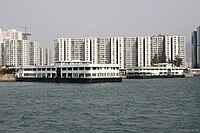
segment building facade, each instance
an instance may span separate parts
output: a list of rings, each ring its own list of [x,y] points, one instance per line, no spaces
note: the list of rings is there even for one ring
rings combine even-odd
[[[15,29],[11,29],[6,31],[2,31],[0,28],[0,66],[12,66],[16,67],[21,66],[28,66],[32,65],[36,66],[39,65],[52,64],[52,50],[49,50],[45,49],[44,52],[46,54],[41,57],[41,53],[40,48],[41,50],[40,43],[38,42],[31,41],[31,34],[27,33],[23,33],[20,31],[16,31]]]
[[[55,61],[68,61],[75,60],[86,61],[90,61],[94,64],[120,64],[123,68],[124,64],[124,38],[120,37],[102,37],[98,38],[94,37],[89,37],[85,38],[59,38],[54,40],[54,45]]]
[[[181,62],[180,66],[185,67],[185,43],[186,41],[184,36],[174,36],[166,35],[150,36],[128,37],[96,37],[74,38],[58,38],[54,40],[54,46],[53,50],[44,48],[41,47],[39,42],[35,42],[31,40],[31,34],[27,33],[23,33],[19,31],[13,29],[6,31],[2,31],[0,28],[0,66],[28,66],[49,65],[56,61],[71,61],[75,60],[92,62],[94,64],[115,64],[121,66],[122,69],[135,66],[138,67],[150,66],[157,63],[173,63],[179,59]],[[200,27],[192,34],[193,52],[193,67],[200,67]]]
[[[35,66],[40,65],[40,55],[41,57],[40,52],[40,43],[38,42],[32,42],[32,40],[29,44],[30,56],[29,54],[30,58],[30,65]]]
[[[193,31],[191,36],[192,50],[192,68],[200,68],[200,26],[199,26],[196,31]]]
[[[197,67],[200,68],[200,25],[197,29]]]
[[[193,31],[192,34],[191,38],[192,48],[192,68],[197,68],[197,31]]]
[[[137,37],[125,37],[124,40],[124,45],[125,43],[124,48],[124,66],[129,67],[133,66],[137,66],[137,53],[136,55],[137,51],[136,53],[137,45]]]
[[[55,61],[70,61],[75,60],[86,61],[90,61],[94,64],[117,64],[121,66],[121,68],[125,68],[135,66],[150,66],[155,63],[158,63],[172,62],[178,58],[181,58],[182,63],[181,66],[185,66],[185,38],[186,37],[182,36],[157,35],[152,37],[148,36],[144,37],[98,37],[74,38],[59,38],[54,40],[54,53]],[[157,62],[152,61],[156,55]]]
[[[185,56],[185,42],[186,44],[185,36],[177,36],[163,35],[159,35],[157,36],[153,36],[152,39],[152,52],[151,56],[153,60],[154,59],[156,55],[157,57],[159,62],[157,63],[166,63],[164,62],[173,63],[175,61],[179,59],[181,59],[181,65],[179,66],[185,67],[186,63]]]

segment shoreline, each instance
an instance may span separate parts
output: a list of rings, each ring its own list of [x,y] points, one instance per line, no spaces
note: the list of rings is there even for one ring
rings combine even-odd
[[[16,79],[14,75],[12,74],[2,74],[4,75],[0,75],[0,82],[16,82]]]
[[[54,82],[52,81],[56,82],[54,80],[50,81],[52,80],[48,81],[48,79],[44,80],[43,78],[43,80],[39,79],[41,80],[35,79],[34,81],[33,77],[31,80],[24,79],[26,80],[24,81],[23,78],[20,80],[19,80],[12,74],[7,74],[3,75],[0,75],[0,82],[29,82],[33,81],[32,82]],[[122,78],[123,79],[152,79],[156,77],[146,76],[129,76],[131,77],[122,76],[121,79],[122,81],[120,82],[123,82]],[[183,76],[179,76],[171,77],[165,77],[159,76],[155,78],[180,78],[193,77],[197,77],[192,75],[189,76],[187,75]],[[83,81],[83,83],[94,83],[96,82],[88,81]],[[78,83],[73,80],[73,82],[71,81],[72,82],[68,82],[69,83]],[[58,79],[57,78],[57,83],[59,83]],[[63,84],[64,82],[64,81],[62,80],[61,81]],[[99,83],[103,83],[103,81],[99,82],[98,80]],[[110,82],[110,80],[107,80],[107,82]],[[112,78],[111,81],[112,83]],[[67,83],[66,81],[65,82],[66,83]]]

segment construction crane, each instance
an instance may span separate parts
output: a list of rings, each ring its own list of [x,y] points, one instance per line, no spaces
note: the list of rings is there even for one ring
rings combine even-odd
[[[19,28],[23,28],[25,32],[26,34],[26,32],[28,28],[29,27],[23,26],[18,26]]]

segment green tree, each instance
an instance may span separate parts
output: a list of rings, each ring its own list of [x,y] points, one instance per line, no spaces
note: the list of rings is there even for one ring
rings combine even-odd
[[[159,63],[166,63],[166,56],[163,52],[162,56],[159,56]]]
[[[152,64],[162,63],[166,63],[166,55],[164,54],[161,55],[163,56],[159,56],[159,58],[157,54],[155,54],[152,60]]]
[[[16,72],[14,68],[2,68],[4,69],[0,69],[0,74],[12,74]]]
[[[154,54],[154,56],[151,62],[153,63],[151,64],[155,64],[159,63],[159,60],[157,54]]]
[[[174,62],[172,62],[175,66],[180,67],[182,64],[182,60],[178,55],[174,58],[176,59],[172,61]]]

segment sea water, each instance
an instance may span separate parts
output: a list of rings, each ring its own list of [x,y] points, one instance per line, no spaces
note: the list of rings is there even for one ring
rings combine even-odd
[[[6,82],[0,82],[0,133],[29,133],[33,132],[48,133],[63,132],[82,133],[133,133],[156,133],[154,132],[163,133],[191,133],[200,133],[200,77],[193,77],[191,78],[179,78],[157,79],[126,79],[119,83],[105,83],[85,84],[55,83],[14,82],[10,83]]]

